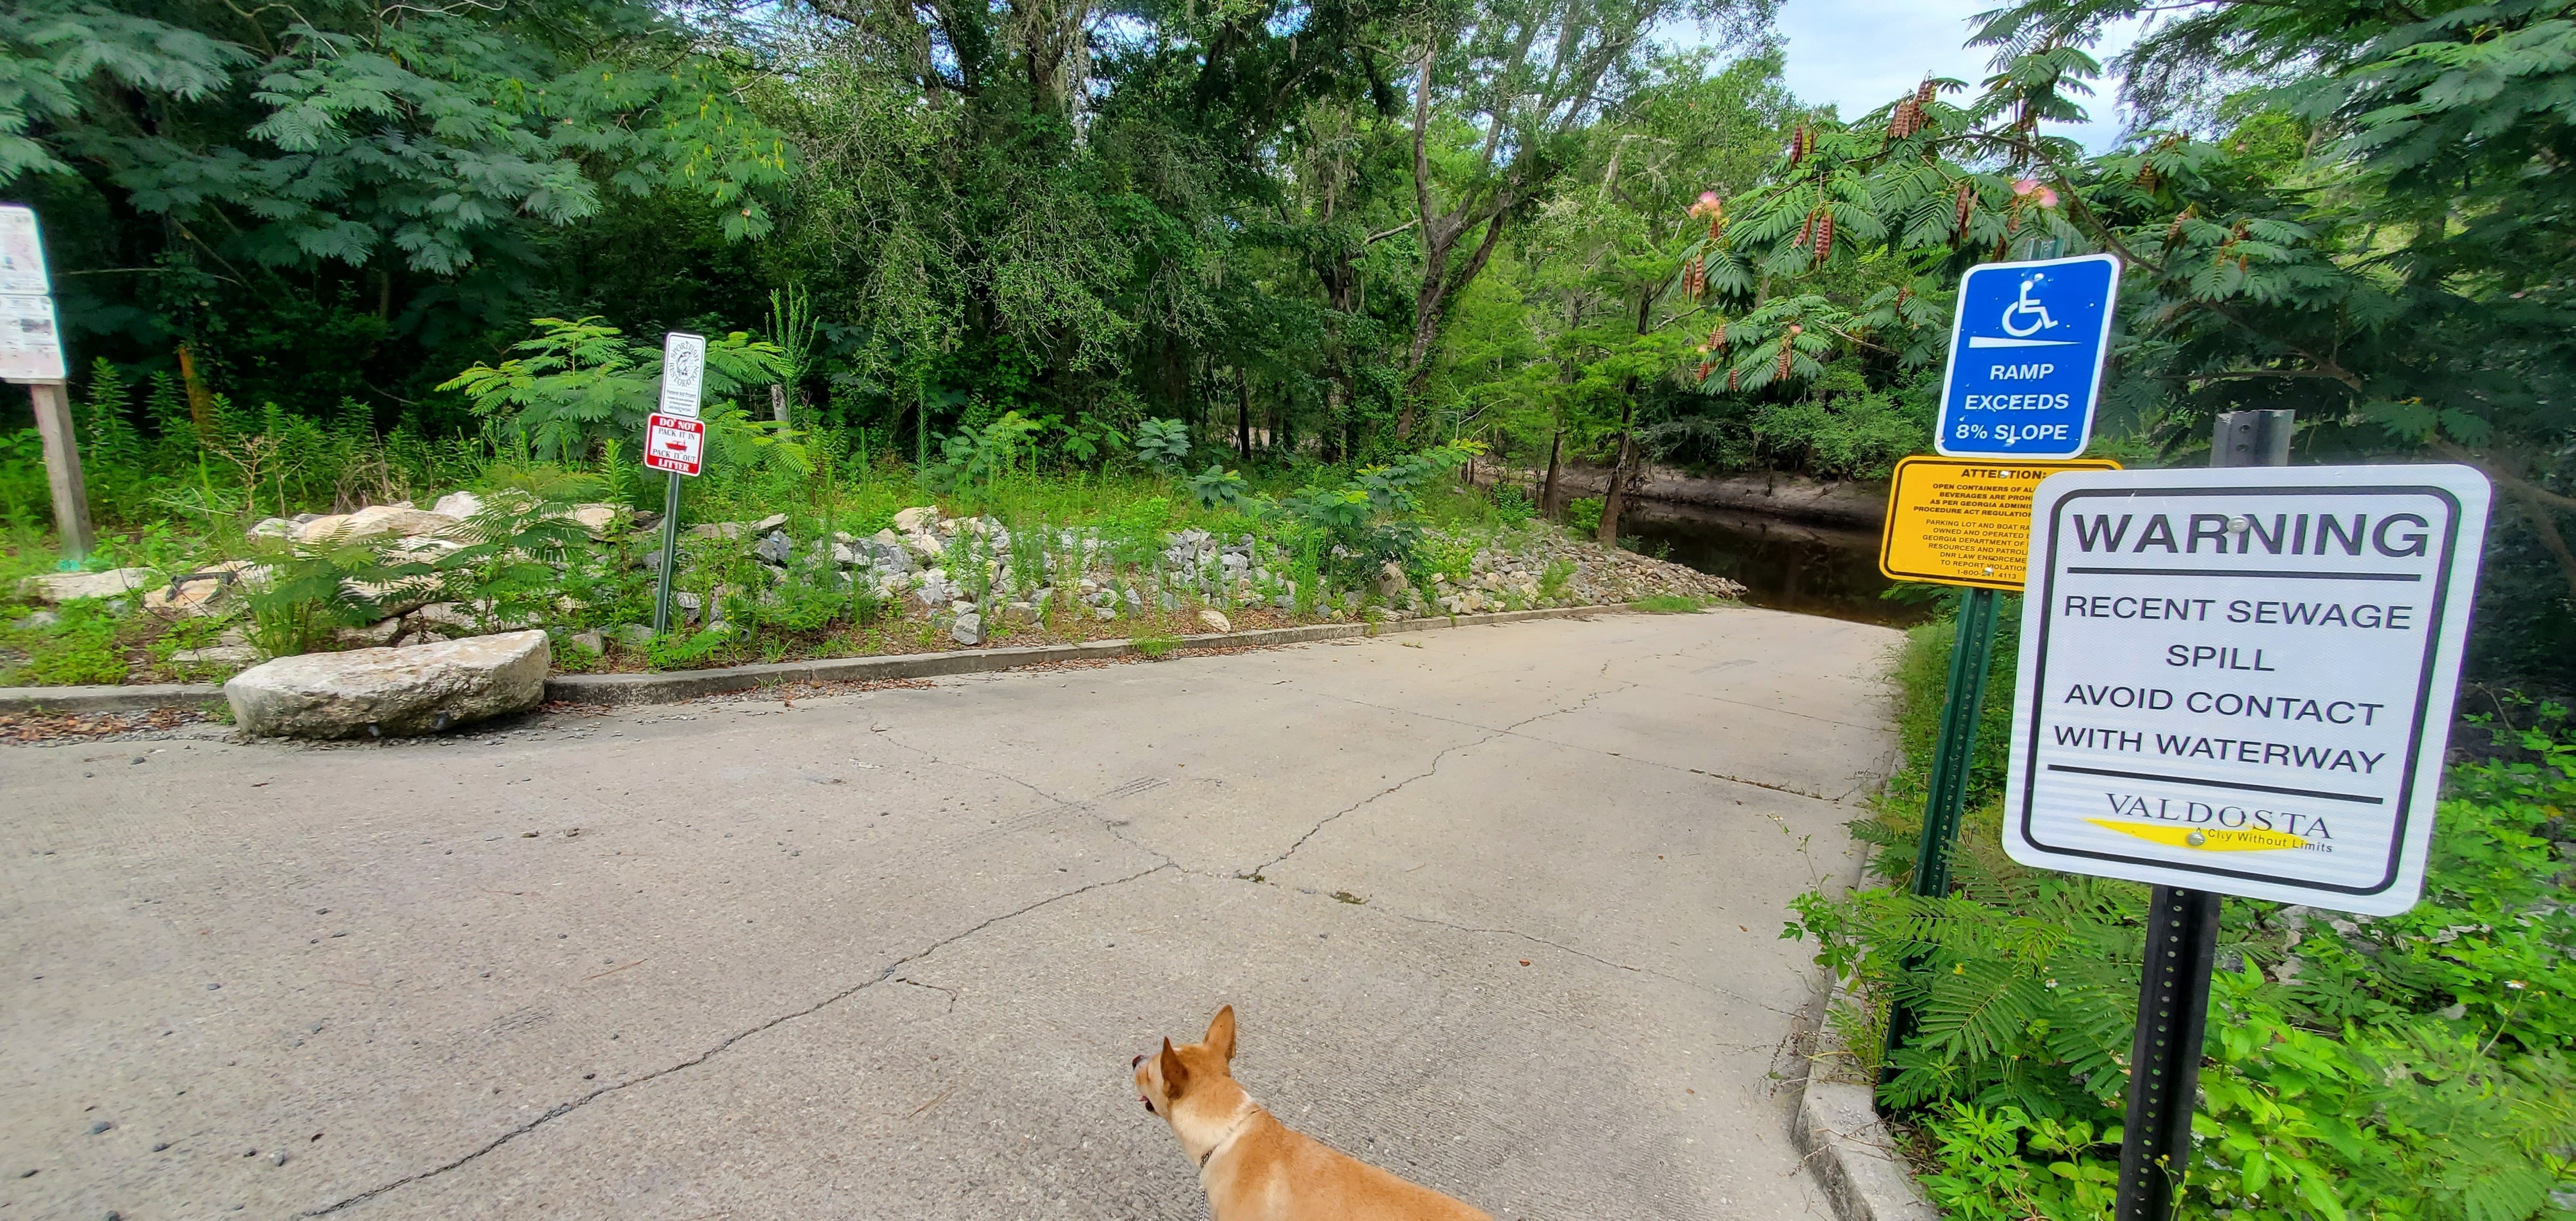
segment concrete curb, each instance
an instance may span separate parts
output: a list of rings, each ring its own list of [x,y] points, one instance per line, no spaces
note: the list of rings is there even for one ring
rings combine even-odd
[[[147,711],[165,707],[194,705],[225,699],[220,684],[158,684],[154,685],[94,685],[0,688],[0,713],[30,712],[83,713],[122,711]]]
[[[544,688],[546,700],[612,705],[669,703],[796,682],[877,681],[999,671],[1051,662],[1119,657],[1141,652],[1132,640],[1122,638],[1073,644],[958,650],[938,653],[761,664],[656,674],[551,675]],[[1255,647],[1552,618],[1579,617],[1631,609],[1625,603],[1592,606],[1430,617],[1378,623],[1337,623],[1182,637],[1182,646]],[[0,713],[143,711],[223,700],[224,692],[218,684],[160,684],[0,688]]]
[[[1816,1081],[1806,1087],[1793,1118],[1792,1137],[1830,1201],[1839,1221],[1939,1221],[1941,1215],[1926,1199],[1884,1125],[1874,1111],[1870,1086]]]
[[[1816,1079],[1816,1069],[1831,1007],[1850,995],[1829,968],[1821,973],[1816,993],[1797,1020],[1806,1044],[1791,1123],[1791,1140],[1829,1200],[1838,1221],[1940,1221],[1941,1213],[1929,1203],[1876,1108],[1872,1085]]]

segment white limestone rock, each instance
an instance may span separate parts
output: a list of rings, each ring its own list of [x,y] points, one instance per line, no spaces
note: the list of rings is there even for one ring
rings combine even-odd
[[[329,541],[350,542],[382,536],[437,536],[459,525],[459,519],[443,514],[406,507],[371,506],[346,515],[325,515],[297,527],[295,541],[311,544]]]
[[[98,573],[51,573],[25,579],[20,586],[22,595],[41,602],[58,603],[83,599],[119,597],[163,584],[162,575],[146,568],[121,568]]]
[[[371,648],[277,658],[239,673],[223,685],[238,727],[248,735],[312,738],[424,734],[532,708],[541,701],[551,655],[545,632],[532,630],[396,648]]]
[[[586,503],[573,506],[568,516],[594,537],[604,537],[611,525],[615,523],[624,511],[622,506],[600,503]]]

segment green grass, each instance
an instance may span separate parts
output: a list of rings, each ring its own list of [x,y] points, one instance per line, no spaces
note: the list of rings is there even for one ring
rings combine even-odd
[[[1649,613],[1666,614],[1680,614],[1697,613],[1715,604],[1713,600],[1686,595],[1661,595],[1638,600],[1630,604],[1632,609]]]
[[[117,684],[125,680],[129,667],[118,640],[118,623],[98,600],[84,600],[65,604],[58,609],[59,622],[44,628],[28,627],[23,616],[0,630],[0,641],[28,654],[26,663],[4,672],[8,682],[43,685]]]

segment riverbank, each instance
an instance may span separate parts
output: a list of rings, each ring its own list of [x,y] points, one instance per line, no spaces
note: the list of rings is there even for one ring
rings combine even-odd
[[[1757,514],[1770,518],[1865,530],[1874,537],[1883,522],[1888,489],[1884,482],[1830,481],[1777,472],[1758,472],[1720,476],[1698,475],[1676,468],[1648,464],[1630,491],[1631,497],[1662,504]],[[1568,464],[1559,473],[1559,501],[1605,495],[1608,468]],[[1507,480],[1526,488],[1544,478],[1544,472],[1506,471]]]
[[[1886,488],[1874,483],[1837,483],[1778,473],[1702,476],[1651,466],[1622,515],[1619,533],[1640,551],[1744,586],[1743,601],[1760,607],[1898,627],[1921,623],[1930,613],[1925,605],[1883,597],[1894,584],[1876,566]],[[1605,468],[1571,467],[1560,472],[1560,501],[1600,497],[1608,475]],[[1545,473],[1504,469],[1498,482],[1529,492]]]

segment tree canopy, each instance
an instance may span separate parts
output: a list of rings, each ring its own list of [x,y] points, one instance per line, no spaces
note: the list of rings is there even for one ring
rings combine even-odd
[[[2491,473],[2511,510],[2495,550],[2514,595],[2481,611],[2531,624],[2526,670],[2573,644],[2570,180],[2576,5],[2535,0],[2424,6],[2320,0],[2023,0],[1981,18],[1993,70],[1978,81],[1933,79],[1859,116],[1801,102],[1782,85],[1770,0],[1324,0],[1284,3],[812,0],[742,9],[611,0],[242,8],[193,0],[29,0],[0,14],[0,186],[43,213],[77,353],[298,412],[450,434],[536,418],[467,396],[459,370],[498,367],[565,326],[765,332],[784,414],[919,457],[1014,414],[1076,453],[1168,417],[1254,461],[1337,461],[1465,437],[1533,467],[1549,454],[1866,479],[1924,445],[1957,275],[2036,236],[2126,261],[2105,437],[2133,458],[2187,460],[2221,410],[2295,407],[2303,457],[2466,460]],[[2115,147],[2087,151],[2057,126],[2117,101],[2131,128]],[[610,421],[547,416],[545,450],[580,457]],[[2147,35],[2107,64],[2095,58],[2106,28],[2152,16]]]

